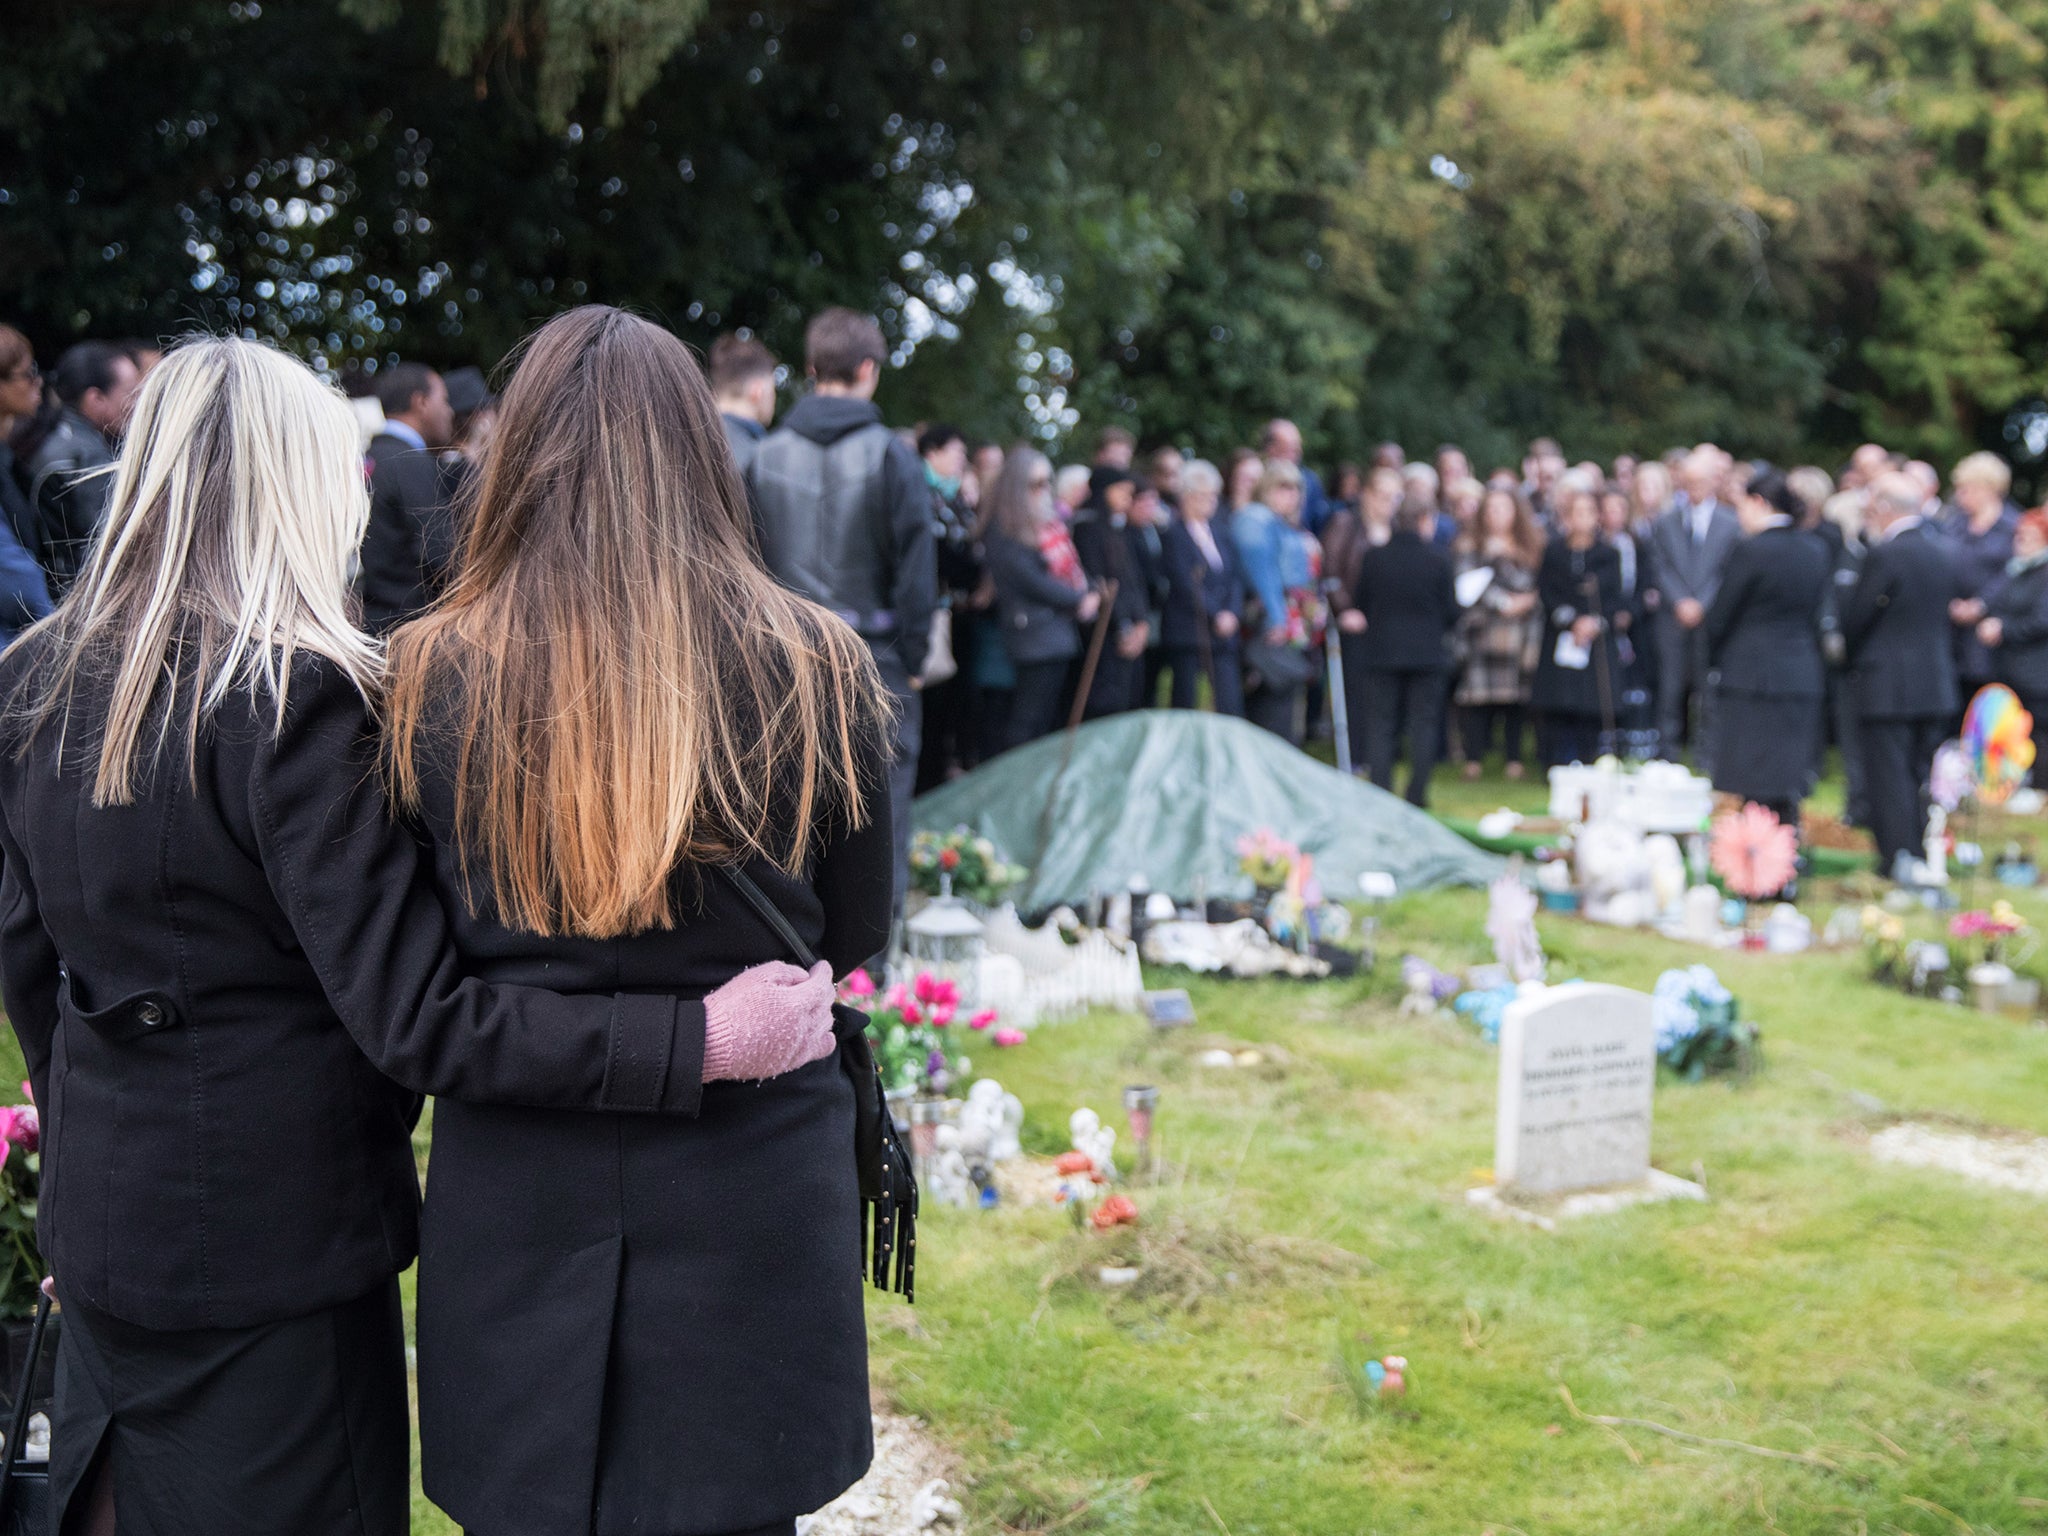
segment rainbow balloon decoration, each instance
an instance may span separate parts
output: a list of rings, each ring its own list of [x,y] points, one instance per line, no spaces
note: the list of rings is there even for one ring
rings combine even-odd
[[[2034,721],[2012,690],[2000,683],[1982,688],[1972,700],[1965,715],[1961,740],[1970,765],[1981,804],[2002,805],[2023,782],[2037,755],[2032,735]]]

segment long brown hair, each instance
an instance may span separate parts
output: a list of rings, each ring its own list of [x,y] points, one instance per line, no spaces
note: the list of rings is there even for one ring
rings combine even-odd
[[[435,751],[453,781],[456,852],[465,869],[486,868],[501,920],[524,931],[605,938],[673,924],[670,882],[679,866],[764,858],[794,875],[802,869],[821,823],[863,824],[862,764],[890,708],[866,648],[843,621],[778,585],[760,563],[745,500],[707,384],[689,350],[667,331],[617,309],[587,305],[552,319],[524,343],[469,504],[457,576],[446,595],[393,637],[386,751],[394,799],[409,810],[421,805],[422,753]]]

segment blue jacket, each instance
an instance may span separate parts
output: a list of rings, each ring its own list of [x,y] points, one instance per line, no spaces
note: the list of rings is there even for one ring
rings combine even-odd
[[[1286,592],[1290,588],[1307,588],[1313,581],[1307,545],[1300,533],[1262,503],[1252,502],[1231,514],[1231,531],[1243,562],[1245,581],[1265,609],[1264,628],[1278,628],[1287,616]]]

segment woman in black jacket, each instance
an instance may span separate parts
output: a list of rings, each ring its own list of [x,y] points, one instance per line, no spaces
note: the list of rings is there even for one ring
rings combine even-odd
[[[1082,649],[1077,625],[1091,623],[1099,612],[1100,594],[1091,590],[1072,540],[1054,505],[1052,465],[1039,451],[1021,445],[1008,455],[991,495],[985,558],[994,585],[996,618],[1016,677],[1004,747],[1005,751],[1050,733],[1056,726],[1071,664]]]
[[[765,891],[799,938],[843,973],[884,947],[892,869],[885,775],[888,703],[869,653],[844,622],[777,584],[761,565],[717,412],[693,355],[676,337],[624,312],[592,305],[554,318],[522,350],[472,506],[456,584],[393,640],[389,762],[396,794],[424,819],[464,960],[488,978],[696,997],[791,950],[719,869],[737,866]],[[473,1533],[781,1533],[859,1478],[871,1458],[852,1087],[840,1063],[823,1059],[768,1082],[707,1085],[695,1118],[646,1119],[472,1103],[461,1093],[437,1101],[418,1289],[418,1381],[424,1489]]]
[[[0,762],[0,980],[43,1118],[40,1242],[64,1307],[53,1445],[56,1495],[132,1532],[403,1532],[409,1517],[406,1376],[396,1277],[416,1253],[418,1191],[409,1134],[425,1092],[577,1110],[696,1112],[707,1010],[668,996],[577,999],[462,979],[444,910],[413,836],[392,826],[376,787],[376,734],[365,702],[381,683],[381,655],[347,620],[345,571],[368,514],[356,427],[344,402],[300,364],[253,342],[203,339],[175,349],[144,384],[103,532],[63,607],[0,660],[6,741]],[[815,1042],[830,997],[809,998]]]
[[[1562,493],[1558,514],[1560,535],[1547,545],[1538,574],[1538,595],[1546,620],[1532,694],[1547,766],[1592,761],[1602,752],[1602,732],[1614,727],[1620,659],[1614,641],[1614,622],[1625,609],[1619,554],[1600,538],[1597,495],[1590,487],[1574,486]]]
[[[1715,789],[1766,806],[1786,824],[1797,828],[1801,803],[1811,789],[1818,769],[1825,674],[1820,642],[1821,616],[1832,573],[1823,541],[1795,526],[1802,507],[1780,471],[1766,466],[1735,498],[1744,538],[1733,550],[1720,589],[1704,621],[1710,670],[1715,677],[1713,776]]]
[[[1991,654],[1994,679],[2012,689],[2035,720],[2037,735],[2048,729],[2048,508],[2027,513],[2019,519],[2014,540],[2014,553],[2004,572],[1993,580],[1984,595],[1986,614],[1977,627],[1978,638]]]

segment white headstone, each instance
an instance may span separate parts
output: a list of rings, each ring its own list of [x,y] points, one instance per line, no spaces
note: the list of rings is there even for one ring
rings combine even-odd
[[[1608,984],[1570,983],[1518,998],[1503,1010],[1495,1162],[1496,1184],[1535,1195],[1640,1181],[1648,1176],[1655,1063],[1654,1003],[1650,996]]]

